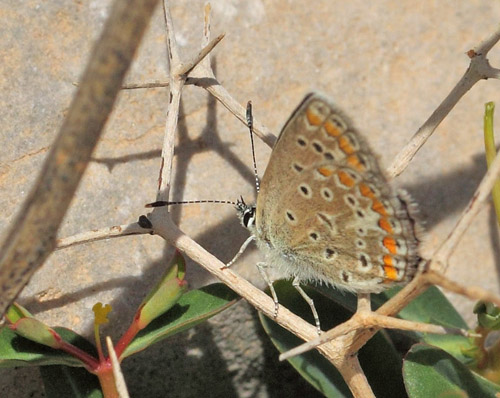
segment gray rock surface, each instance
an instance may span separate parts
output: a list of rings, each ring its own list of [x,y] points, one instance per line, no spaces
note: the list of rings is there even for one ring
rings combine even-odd
[[[253,101],[254,115],[277,134],[290,113],[306,93],[316,88],[330,95],[354,120],[386,167],[456,83],[469,64],[465,52],[492,33],[497,26],[500,6],[497,2],[422,1],[418,2],[380,1],[227,1],[212,3],[212,34],[227,33],[212,57],[218,79],[239,102]],[[29,192],[68,107],[91,48],[106,18],[109,1],[0,1],[0,117],[2,121],[0,153],[0,233],[4,233]],[[123,363],[132,397],[284,397],[316,394],[288,365],[277,363],[277,353],[263,334],[254,310],[243,302],[198,328],[163,342]],[[56,252],[30,281],[20,300],[34,314],[51,325],[61,325],[92,337],[92,305],[98,301],[112,304],[111,325],[103,330],[116,341],[125,329],[137,305],[164,270],[172,251],[160,238],[147,235],[97,242]],[[143,205],[155,199],[168,89],[123,91],[61,229],[61,237],[101,227],[132,222],[146,212]],[[498,81],[490,80],[480,83],[462,99],[396,183],[413,194],[427,223],[426,254],[436,247],[453,227],[485,171],[482,126],[484,102],[499,101]],[[185,87],[175,161],[173,199],[234,199],[240,195],[250,200],[255,196],[247,129],[200,88]],[[498,235],[492,207],[483,208],[452,257],[449,275],[458,281],[499,292]],[[229,261],[247,236],[230,206],[208,205],[179,207],[173,211],[182,229],[222,260]],[[158,9],[127,79],[129,83],[164,81],[167,75],[163,19]],[[202,33],[203,1],[173,1],[172,14],[182,54],[186,59],[198,51]],[[0,389],[7,398],[44,397],[37,369],[0,369]],[[253,265],[260,256],[252,250],[234,268],[261,287],[262,283]],[[197,265],[188,261],[188,280],[194,288],[214,280]],[[262,175],[271,150],[258,141],[256,158]],[[471,301],[453,295],[452,299],[472,324]],[[493,66],[499,66],[499,46],[490,55]]]

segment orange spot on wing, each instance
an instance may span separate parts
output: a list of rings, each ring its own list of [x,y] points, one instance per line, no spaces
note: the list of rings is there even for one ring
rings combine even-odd
[[[383,244],[385,248],[389,250],[390,253],[395,254],[397,253],[397,247],[395,239],[387,236],[383,240]]]
[[[373,202],[372,209],[376,212],[383,216],[387,216],[387,212],[383,204],[379,201],[377,199],[373,199]]]
[[[385,275],[388,280],[395,281],[398,279],[397,272],[396,268],[393,267],[392,262],[392,257],[388,255],[387,255],[383,257],[384,265],[384,269]]]
[[[353,187],[355,184],[355,180],[351,177],[345,172],[341,170],[337,174],[341,183],[346,186],[351,187]]]
[[[337,137],[341,135],[342,133],[342,131],[338,128],[339,127],[332,122],[333,121],[327,120],[324,125],[325,130],[327,133],[329,135],[333,137]]]
[[[317,170],[320,174],[326,177],[328,177],[332,175],[333,173],[333,171],[329,169],[324,167],[321,167],[317,169]]]
[[[309,108],[306,111],[306,116],[308,121],[311,125],[318,126],[322,123],[322,119],[321,118],[313,109]]]
[[[378,223],[381,228],[390,234],[393,234],[393,231],[391,226],[387,218],[381,217]]]
[[[339,147],[345,154],[350,155],[354,153],[355,151],[350,142],[349,139],[344,136],[340,136],[338,140],[339,144]]]
[[[361,163],[357,155],[353,154],[353,155],[348,156],[347,161],[351,166],[361,171],[365,170],[365,168]]]
[[[359,186],[360,191],[361,195],[371,199],[375,198],[374,197],[374,193],[369,186],[363,183],[362,182]]]

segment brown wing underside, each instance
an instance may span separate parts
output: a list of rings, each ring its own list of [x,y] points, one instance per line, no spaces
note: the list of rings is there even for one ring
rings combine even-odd
[[[299,106],[285,126],[276,144],[262,181],[257,203],[257,238],[267,242],[290,261],[294,274],[311,279],[323,280],[359,291],[370,289],[381,290],[380,284],[405,280],[409,256],[415,254],[416,239],[401,208],[401,203],[386,182],[369,147],[340,112],[321,96],[314,94],[307,97]]]

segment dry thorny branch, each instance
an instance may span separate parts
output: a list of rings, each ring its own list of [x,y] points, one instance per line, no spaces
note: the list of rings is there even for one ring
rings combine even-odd
[[[65,122],[33,192],[29,197],[2,247],[0,266],[1,293],[0,306],[2,313],[15,298],[34,272],[54,249],[55,235],[79,180],[84,171],[103,125],[111,109],[141,35],[157,1],[136,1],[134,5],[117,2],[83,78]],[[494,181],[500,174],[500,158],[498,155],[454,229],[426,263],[421,273],[394,297],[375,312],[370,311],[369,295],[359,295],[358,310],[350,320],[323,334],[318,339],[315,327],[282,307],[274,321],[309,343],[302,349],[309,349],[321,343],[318,349],[339,370],[355,396],[369,397],[373,395],[355,354],[381,328],[405,329],[436,333],[451,332],[442,326],[420,324],[393,318],[402,308],[431,285],[437,285],[475,300],[487,300],[500,305],[500,298],[478,287],[465,287],[444,277],[450,255],[464,232],[488,196]],[[200,53],[186,63],[180,59],[169,10],[165,0],[164,7],[170,74],[168,84],[133,85],[127,88],[140,88],[169,86],[170,94],[166,120],[157,200],[167,201],[169,196],[175,133],[178,119],[181,94],[184,84],[192,84],[204,88],[241,121],[246,124],[245,110],[219,83],[213,73],[207,56],[214,46],[222,39],[222,35],[210,42],[209,4],[205,9],[205,29]],[[104,228],[57,240],[57,249],[92,241],[133,234],[157,234],[201,265],[268,317],[274,316],[274,304],[271,298],[229,269],[222,269],[224,264],[183,233],[172,221],[167,207],[157,207],[148,216],[152,228],[145,228],[136,223]],[[472,58],[469,68],[455,87],[419,130],[389,168],[388,173],[392,178],[401,173],[416,153],[462,96],[481,79],[498,78],[500,72],[489,65],[486,55],[500,38],[500,27],[493,35],[467,54]],[[257,135],[271,147],[276,137],[255,119],[254,128]],[[49,223],[44,230],[36,230],[37,221],[42,215]],[[69,175],[72,183],[56,189],[56,183]],[[114,62],[102,54],[117,54],[122,51],[120,62]],[[106,90],[94,86],[98,80],[108,85]],[[137,28],[124,26],[123,19],[129,19]],[[54,184],[52,190],[44,189],[49,179]],[[78,110],[84,106],[92,107],[84,113]],[[98,91],[109,94],[105,97],[94,94]],[[86,137],[85,146],[77,140]],[[124,28],[118,33],[114,30],[118,26]],[[114,51],[107,51],[110,41]],[[70,136],[69,145],[63,140]]]

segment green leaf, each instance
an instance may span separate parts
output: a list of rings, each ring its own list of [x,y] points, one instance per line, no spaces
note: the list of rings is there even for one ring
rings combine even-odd
[[[453,357],[444,351],[426,344],[416,344],[411,349],[404,360],[403,369],[404,380],[407,391],[410,398],[449,397],[457,397],[481,398],[496,397],[500,390],[500,386],[491,382],[472,372],[464,365]]]
[[[82,362],[74,357],[60,350],[55,349],[36,343],[18,335],[7,327],[0,328],[0,367],[29,366],[54,365],[61,364],[71,366],[83,366]],[[65,328],[56,327],[55,329],[62,339],[76,346],[94,356],[97,355],[95,347],[81,336]]]
[[[38,343],[44,345],[54,348],[60,348],[60,338],[56,332],[51,328],[46,325],[42,322],[34,318],[24,318],[19,320],[14,324],[10,326],[11,330],[23,337],[30,340]]]
[[[398,315],[400,318],[413,321],[441,325],[446,327],[457,328],[468,330],[468,325],[440,290],[436,286],[432,286],[403,308]],[[416,336],[416,341],[431,344],[444,350],[462,362],[470,361],[463,354],[463,350],[468,350],[471,346],[471,340],[465,336],[457,335],[440,335],[424,333],[412,332],[406,334]],[[384,302],[395,295],[401,288],[397,287],[374,296],[374,300],[375,308],[377,308]]]
[[[185,272],[185,261],[180,252],[177,251],[169,266],[157,285],[155,286],[144,300],[135,317],[137,319],[139,329],[146,327],[150,322],[166,312],[178,301],[187,288],[187,284],[184,280]]]
[[[378,332],[361,351],[359,356],[362,367],[377,397],[401,397],[405,395],[401,372],[401,358],[384,332]],[[327,397],[351,397],[352,395],[341,376],[331,363],[315,350],[289,360],[293,367],[312,385]],[[326,330],[350,318],[351,313],[341,306],[333,302],[313,289],[305,287],[307,294],[313,299],[320,318],[322,328]],[[310,308],[297,291],[287,281],[277,281],[275,286],[280,303],[298,315],[312,323],[313,321]],[[260,315],[261,321],[266,332],[280,352],[285,352],[303,342],[265,316]],[[388,374],[391,378],[390,383],[387,379]]]
[[[473,311],[477,315],[478,323],[481,327],[486,328],[492,330],[496,330],[500,329],[500,308],[490,302],[479,301],[476,304]]]
[[[36,319],[24,307],[14,302],[8,309],[5,316],[9,323],[9,328],[19,335],[35,342],[54,348],[59,348],[60,344],[60,336],[51,328],[42,322]]]
[[[495,104],[494,102],[489,102],[485,104],[484,127],[484,132],[485,152],[488,169],[490,167],[496,156],[496,148],[494,134],[494,122],[493,124]],[[497,222],[500,222],[500,182],[498,178],[493,187],[491,192],[494,206],[497,218]]]
[[[84,369],[64,366],[56,366],[45,366],[40,368],[41,374],[45,389],[46,398],[103,398],[103,396],[98,378]]]
[[[32,314],[28,312],[25,308],[18,304],[19,303],[14,302],[8,309],[5,315],[5,317],[9,322],[13,324],[19,320],[23,318],[33,318]]]
[[[227,308],[236,302],[238,297],[232,290],[221,283],[206,286],[200,289],[190,291],[184,294],[174,306],[167,312],[153,321],[144,329],[140,331],[134,339],[127,347],[121,357],[124,358],[172,335],[193,327],[198,324]]]
[[[461,316],[443,294],[437,287],[432,286],[402,309],[398,315],[400,318],[419,322],[432,323],[445,326],[468,329],[468,326]],[[357,303],[356,295],[351,293],[327,286],[312,286],[312,287],[352,312],[356,311]],[[373,309],[377,309],[401,290],[401,287],[395,287],[378,294],[372,294],[371,297]]]
[[[431,323],[448,327],[468,329],[468,325],[440,290],[436,286],[431,286],[419,296],[409,303],[406,307],[402,309],[398,315],[403,319],[427,323]],[[378,308],[390,298],[396,295],[401,289],[399,286],[388,290],[377,295],[373,295],[374,308]]]
[[[152,321],[166,312],[175,304],[186,290],[187,286],[185,284],[181,286],[175,278],[170,280],[163,280],[156,288],[153,294],[138,311],[136,318],[138,320],[139,328],[143,329],[145,327]]]

